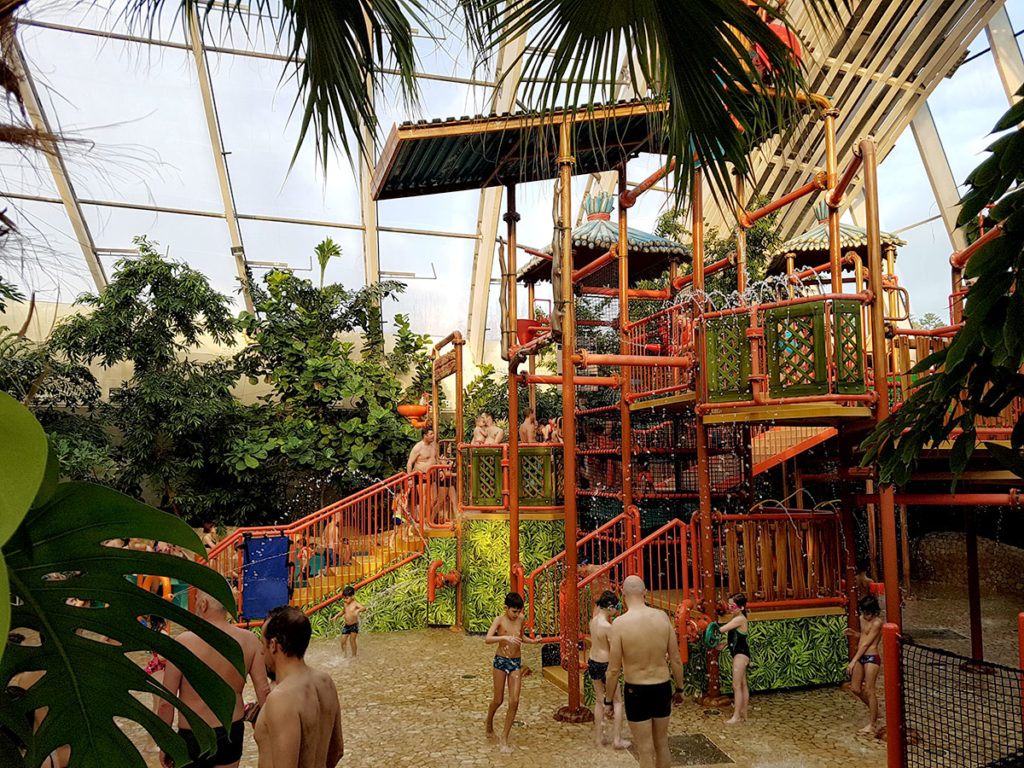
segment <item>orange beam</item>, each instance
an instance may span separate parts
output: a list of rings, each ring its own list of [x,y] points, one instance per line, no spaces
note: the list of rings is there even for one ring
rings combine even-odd
[[[674,367],[676,368],[692,369],[694,364],[694,358],[692,354],[686,354],[679,356],[654,356],[589,353],[585,350],[581,350],[576,354],[571,356],[572,362],[583,367],[594,365],[623,366]]]
[[[741,211],[739,224],[744,229],[749,229],[760,219],[813,192],[827,189],[827,175],[820,172],[814,175],[814,180],[753,212]]]
[[[1001,235],[1002,231],[1002,223],[999,223],[966,248],[953,254],[950,258],[950,264],[957,269],[963,269],[967,264],[971,256],[983,246]]]

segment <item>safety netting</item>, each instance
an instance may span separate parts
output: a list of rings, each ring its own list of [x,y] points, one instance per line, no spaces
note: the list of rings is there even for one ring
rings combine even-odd
[[[904,639],[901,643],[901,654],[903,685],[903,714],[906,738],[905,756],[907,768],[997,768],[1024,767],[1024,671],[986,662],[981,662],[943,650],[922,646]]]

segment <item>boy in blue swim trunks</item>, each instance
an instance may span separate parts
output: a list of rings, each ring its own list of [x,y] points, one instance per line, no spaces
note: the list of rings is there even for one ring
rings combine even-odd
[[[847,668],[847,673],[851,678],[851,691],[868,705],[871,720],[859,733],[873,735],[877,732],[878,722],[878,704],[875,686],[880,669],[881,660],[878,645],[883,623],[877,598],[871,594],[858,600],[859,631],[848,629],[843,633],[859,639],[858,646]]]
[[[509,700],[503,734],[500,739],[500,752],[511,753],[513,749],[509,744],[509,736],[517,712],[521,687],[522,669],[521,649],[523,643],[537,643],[534,639],[525,636],[523,626],[523,597],[517,593],[509,592],[505,599],[505,612],[494,619],[485,638],[486,644],[499,644],[493,660],[493,699],[489,706],[486,723],[486,733],[488,740],[494,736],[493,720],[497,709],[502,704],[507,680]]]
[[[332,618],[332,622],[343,616],[344,620],[340,643],[340,650],[344,657],[349,640],[351,642],[351,655],[354,659],[357,654],[357,641],[359,629],[359,616],[366,608],[354,599],[355,589],[350,585],[343,588],[342,597],[344,608]]]

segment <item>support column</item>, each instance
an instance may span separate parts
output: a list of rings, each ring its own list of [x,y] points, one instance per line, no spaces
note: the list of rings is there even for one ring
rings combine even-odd
[[[574,366],[572,358],[575,350],[575,319],[572,274],[573,270],[571,181],[575,162],[572,152],[571,124],[567,118],[560,124],[560,143],[557,161],[560,181],[560,209],[559,235],[561,239],[561,295],[562,327],[561,350],[562,362],[565,553],[566,607],[562,649],[567,658],[562,661],[567,667],[568,707],[558,711],[556,718],[563,721],[578,722],[586,718],[587,712],[580,699],[578,578],[577,563],[576,437]]]
[[[737,288],[742,305],[748,282],[746,250],[746,230],[739,222],[736,229],[737,277]],[[746,204],[744,178],[742,174],[737,171],[735,185],[737,200],[737,221],[742,222]],[[703,272],[703,263],[701,263],[701,272]]]
[[[1018,45],[1008,13],[1003,5],[993,16],[986,27],[986,32],[995,64],[1008,100],[1011,105],[1020,99],[1014,95],[1024,81],[1024,61]]]
[[[841,250],[840,231],[840,214],[838,206],[829,206],[828,213],[829,250],[831,278],[831,292],[835,294],[842,294]],[[839,111],[835,109],[828,109],[824,115],[826,155],[826,163],[827,185],[828,189],[833,190],[838,186],[838,176],[835,119]]]
[[[960,207],[960,195],[928,104],[925,102],[911,120],[910,126],[949,238],[954,251],[959,251],[967,247],[965,235],[956,225]]]
[[[697,458],[700,530],[700,609],[712,616],[715,609],[714,557],[712,537],[712,508],[709,459],[706,428],[702,414],[695,412],[695,438]],[[697,308],[702,312],[704,308],[704,274],[703,172],[699,167],[695,173],[691,201],[692,225],[693,291]],[[697,402],[704,402],[706,398],[706,375],[707,369],[705,355],[706,345],[702,337],[705,332],[703,322],[695,324],[695,347],[698,357]],[[713,698],[720,695],[718,656],[717,651],[708,652],[708,671],[709,677],[708,696]]]
[[[524,585],[519,583],[517,568],[520,562],[519,549],[519,508],[520,484],[519,467],[518,378],[514,364],[510,363],[508,379],[509,393],[509,508],[510,542],[509,561],[511,590],[521,592]],[[506,266],[507,274],[506,327],[511,335],[508,346],[514,343],[517,317],[516,296],[516,265],[517,223],[520,217],[516,210],[515,185],[507,185],[507,210],[503,218],[506,224],[508,245]]]
[[[463,382],[463,348],[466,341],[457,333],[454,341],[455,357],[455,410],[456,432],[455,437],[456,491],[456,507],[462,504],[463,472],[463,464],[459,445],[464,439]],[[463,516],[460,511],[456,516],[456,569],[462,574],[462,536]],[[461,584],[456,587],[456,627],[463,627],[463,588]]]
[[[624,355],[630,354],[628,330],[629,314],[628,231],[628,208],[622,204],[627,190],[627,162],[624,158],[620,165],[618,173],[618,253],[620,353]],[[621,454],[622,470],[622,499],[624,512],[633,506],[631,434],[631,414],[629,406],[629,396],[631,384],[631,366],[622,366],[619,371],[620,381]],[[628,544],[633,545],[639,538],[639,532],[631,525],[629,529],[631,535]]]
[[[872,297],[872,360],[874,385],[878,400],[876,404],[876,424],[889,416],[889,392],[884,317],[880,287],[882,282],[882,260],[879,217],[877,173],[877,161],[873,139],[867,137],[858,144],[863,160],[866,203],[866,225],[868,264]],[[891,483],[879,484],[879,509],[882,527],[883,575],[885,586],[886,622],[902,627],[899,583],[894,491]]]
[[[978,556],[975,511],[975,507],[964,507],[964,522],[966,546],[967,576],[971,638],[971,648],[972,658],[977,661],[984,661],[983,651]]]
[[[857,616],[857,574],[855,553],[856,543],[854,516],[854,501],[855,493],[852,482],[848,479],[840,478],[840,519],[843,561],[842,565],[845,576],[845,592],[847,600],[848,629],[859,630],[859,624]],[[847,467],[854,466],[852,446],[841,436],[840,445],[841,466]],[[851,635],[848,639],[848,650],[851,657],[856,652],[857,640]]]
[[[532,322],[535,317],[534,309],[535,299],[535,284],[531,282],[527,284],[528,300],[528,317]],[[530,409],[537,413],[536,392],[536,384],[530,383],[528,387]],[[532,353],[528,357],[528,369],[531,376],[536,374],[536,355]]]

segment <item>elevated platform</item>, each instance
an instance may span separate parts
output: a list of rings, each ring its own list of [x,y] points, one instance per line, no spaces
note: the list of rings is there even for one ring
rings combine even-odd
[[[748,406],[732,407],[721,410],[712,410],[704,416],[705,424],[718,424],[760,422],[787,423],[796,424],[808,421],[829,425],[835,425],[852,420],[873,418],[873,412],[869,407],[862,405],[842,405],[835,403],[821,402],[823,403],[786,403],[775,405],[756,405],[752,403]]]
[[[788,460],[838,434],[837,428],[831,427],[820,428],[795,426],[778,426],[757,435],[751,441],[753,464],[753,474],[758,475]]]

